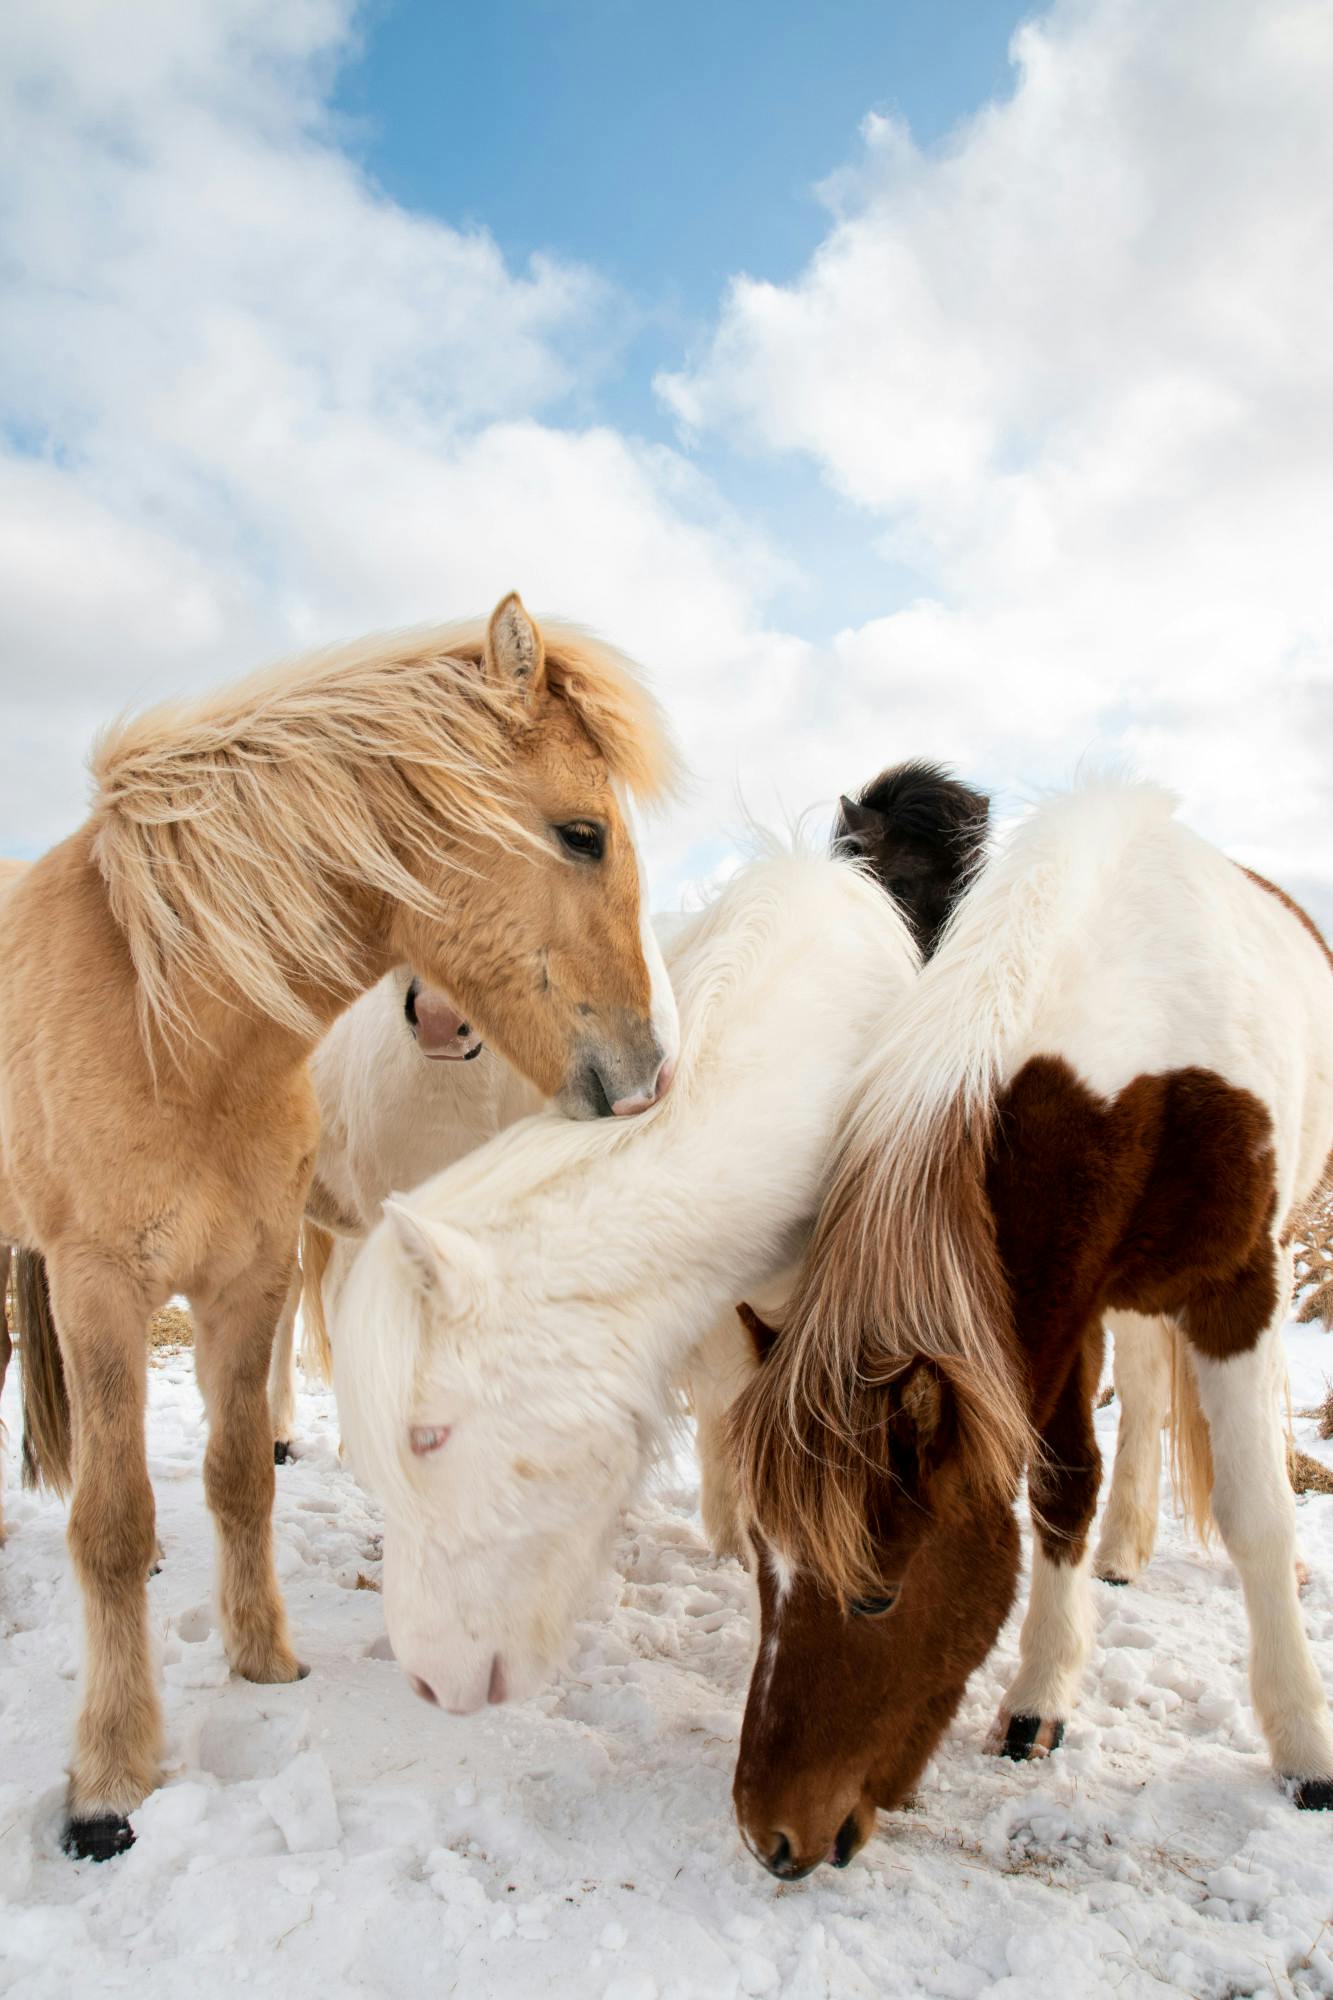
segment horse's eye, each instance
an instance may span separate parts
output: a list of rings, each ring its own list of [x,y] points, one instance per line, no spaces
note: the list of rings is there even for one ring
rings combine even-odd
[[[576,821],[556,827],[555,831],[566,850],[578,858],[599,861],[603,858],[605,842],[604,829],[599,824],[589,821]]]
[[[884,1595],[862,1598],[850,1601],[847,1608],[851,1616],[863,1618],[876,1618],[882,1616],[891,1610],[897,1601],[898,1592],[895,1590]]]

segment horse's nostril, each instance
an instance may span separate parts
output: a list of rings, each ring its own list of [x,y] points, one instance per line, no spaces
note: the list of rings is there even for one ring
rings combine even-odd
[[[487,1696],[488,1705],[498,1705],[504,1703],[507,1697],[507,1687],[503,1664],[500,1656],[497,1652],[492,1658]]]
[[[766,1858],[765,1865],[774,1874],[780,1875],[790,1871],[792,1852],[789,1840],[785,1835],[779,1835],[775,1845]]]
[[[409,1676],[410,1684],[417,1695],[431,1705],[438,1705],[438,1698],[432,1687],[422,1678],[414,1674]]]

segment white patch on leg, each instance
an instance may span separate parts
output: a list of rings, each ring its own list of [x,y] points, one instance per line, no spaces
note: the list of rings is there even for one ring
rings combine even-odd
[[[1034,1535],[1029,1601],[1020,1637],[1020,1665],[1002,1703],[999,1734],[1010,1717],[1017,1715],[1038,1716],[1045,1722],[1064,1721],[1072,1711],[1093,1638],[1093,1617],[1089,1581],[1091,1564],[1088,1552],[1078,1564],[1052,1562]]]
[[[1216,1363],[1189,1351],[1210,1432],[1214,1464],[1213,1510],[1219,1530],[1242,1581],[1251,1632],[1250,1676],[1253,1705],[1280,1776],[1302,1778],[1333,1778],[1333,1733],[1326,1696],[1301,1620],[1296,1571],[1295,1506],[1287,1475],[1278,1394],[1282,1374],[1281,1327],[1273,1325],[1250,1352]]]

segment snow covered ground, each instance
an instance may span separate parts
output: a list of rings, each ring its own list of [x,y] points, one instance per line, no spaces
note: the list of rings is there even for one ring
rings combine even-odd
[[[1237,1581],[1223,1554],[1190,1547],[1167,1512],[1158,1555],[1139,1587],[1097,1587],[1101,1638],[1065,1749],[1043,1766],[990,1761],[980,1748],[1015,1650],[1015,1619],[973,1689],[912,1810],[892,1818],[848,1870],[779,1886],[739,1846],[728,1796],[750,1656],[745,1578],[703,1545],[690,1457],[669,1468],[626,1524],[615,1566],[562,1681],[536,1702],[455,1721],[423,1706],[383,1651],[373,1509],[338,1462],[332,1398],[311,1390],[299,1405],[304,1457],[278,1472],[277,1544],[293,1626],[311,1676],[293,1688],[259,1688],[229,1677],[211,1607],[211,1538],[200,1485],[201,1419],[190,1354],[165,1352],[152,1367],[150,1451],[166,1565],[149,1587],[163,1661],[168,1747],[166,1782],[136,1816],[137,1845],[112,1865],[72,1864],[58,1852],[63,1760],[75,1699],[79,1625],[58,1504],[18,1492],[16,1367],[5,1398],[10,1539],[0,1558],[0,1990],[34,2000],[104,1991],[197,2000],[271,1990],[295,2000],[369,1994],[603,2000],[732,2000],[732,1996],[985,1995],[1000,2000],[1075,2000],[1082,1995],[1333,1995],[1333,1815],[1299,1815],[1274,1789],[1247,1700],[1245,1627]],[[1308,1622],[1333,1689],[1333,1498],[1300,1502]],[[1333,1335],[1293,1327],[1289,1347],[1296,1407],[1312,1402],[1333,1370]],[[1333,1465],[1333,1450],[1298,1421],[1298,1442]],[[1117,1421],[1114,1405],[1097,1420],[1108,1458]]]

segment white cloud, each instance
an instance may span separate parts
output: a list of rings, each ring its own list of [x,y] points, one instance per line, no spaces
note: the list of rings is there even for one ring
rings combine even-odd
[[[490,239],[400,209],[374,189],[342,150],[324,109],[329,80],[352,35],[350,7],[333,0],[278,7],[227,0],[142,0],[125,10],[66,0],[37,0],[4,14],[0,93],[0,256],[11,274],[0,404],[9,443],[0,452],[0,625],[10,739],[27,745],[1,800],[7,846],[41,847],[82,812],[81,752],[94,722],[128,702],[222,678],[275,651],[361,629],[479,610],[516,583],[531,603],[580,615],[650,662],[690,730],[723,671],[741,688],[758,670],[756,609],[774,562],[679,455],[599,428],[561,428],[548,414],[563,392],[592,388],[629,309],[594,272],[544,259],[514,273]],[[679,822],[668,847],[679,858],[694,835]]]
[[[7,280],[0,393],[0,637],[10,768],[0,795],[0,847],[40,848],[82,812],[81,754],[93,725],[126,703],[216,680],[280,649],[360,629],[481,608],[507,587],[596,624],[650,664],[700,778],[692,803],[654,838],[664,877],[722,869],[738,796],[764,816],[835,794],[897,757],[926,752],[1014,789],[1067,777],[1083,757],[1121,759],[1181,785],[1197,824],[1292,883],[1333,884],[1333,835],[1324,797],[1333,681],[1333,120],[1333,26],[1321,0],[1088,0],[1059,5],[1016,38],[1016,89],[926,154],[892,121],[868,119],[859,158],[828,184],[829,230],[810,266],[789,286],[736,280],[704,351],[662,385],[688,442],[677,452],[567,417],[595,400],[634,309],[590,269],[548,260],[513,270],[489,237],[400,209],[364,178],[328,111],[330,79],[356,41],[352,0],[22,1],[0,14],[0,256]],[[811,459],[864,523],[863,602],[883,576],[883,615],[804,639],[773,631],[768,607],[800,557],[779,557],[718,495],[729,444]],[[917,602],[900,601],[905,566],[923,579]]]
[[[790,286],[735,280],[713,338],[692,367],[659,385],[688,431],[806,455],[877,524],[881,547],[926,578],[922,600],[835,640],[837,699],[877,741],[941,751],[1012,784],[1068,774],[1082,753],[1126,758],[1181,786],[1198,824],[1292,875],[1333,876],[1326,787],[1333,660],[1333,119],[1333,22],[1326,5],[1280,0],[1077,0],[1015,36],[1016,89],[926,156],[893,121],[867,119],[861,161],[827,186],[832,225],[811,264]]]

